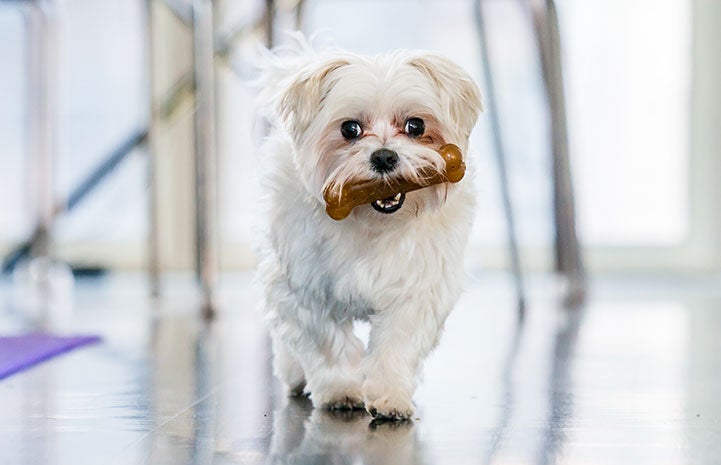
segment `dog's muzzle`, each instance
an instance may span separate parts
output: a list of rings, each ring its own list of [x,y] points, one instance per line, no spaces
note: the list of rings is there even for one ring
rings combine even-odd
[[[371,203],[371,206],[377,211],[381,213],[387,214],[391,214],[397,212],[402,206],[404,202],[406,197],[405,193],[399,193],[395,195],[395,196],[380,200],[377,200]]]
[[[437,149],[439,154],[444,160],[446,166],[442,172],[433,167],[422,168],[418,170],[418,177],[420,181],[410,181],[401,177],[392,178],[380,177],[374,179],[343,184],[339,190],[332,184],[324,189],[323,195],[326,205],[326,212],[333,220],[340,221],[347,217],[355,207],[370,204],[377,211],[383,213],[394,213],[401,208],[405,199],[405,193],[438,184],[447,183],[458,183],[465,175],[465,164],[459,147],[452,144],[446,144]]]

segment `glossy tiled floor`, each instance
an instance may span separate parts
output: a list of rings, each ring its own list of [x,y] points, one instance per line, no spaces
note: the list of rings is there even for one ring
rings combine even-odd
[[[419,414],[412,424],[374,425],[366,414],[333,414],[313,409],[305,402],[281,398],[269,370],[269,343],[254,311],[258,297],[247,276],[228,277],[222,315],[208,327],[195,318],[193,300],[182,284],[172,285],[172,292],[161,304],[148,301],[140,277],[121,276],[98,282],[79,282],[73,307],[56,308],[48,325],[60,332],[96,332],[105,336],[103,345],[82,349],[0,382],[0,464],[377,464],[657,464],[721,464],[721,287],[715,278],[596,278],[586,310],[570,315],[559,308],[556,283],[546,276],[532,280],[529,317],[522,329],[515,326],[513,299],[502,276],[476,276],[449,321],[441,346],[427,363],[424,380],[415,397]],[[22,298],[15,304],[8,283],[4,283],[4,302],[0,312],[0,333],[14,333],[30,327]]]

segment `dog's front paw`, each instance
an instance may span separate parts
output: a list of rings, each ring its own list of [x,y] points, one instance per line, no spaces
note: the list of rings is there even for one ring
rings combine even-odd
[[[364,408],[363,398],[358,386],[352,385],[328,386],[322,388],[316,388],[316,390],[311,390],[311,396],[314,406],[330,410],[352,410]]]
[[[360,397],[346,395],[336,398],[332,399],[324,403],[323,406],[325,409],[332,410],[356,410],[364,408],[364,403],[362,398]]]
[[[387,379],[383,379],[376,376],[371,376],[364,381],[363,386],[363,399],[365,400],[366,410],[377,419],[382,420],[410,420],[413,416],[415,409],[413,406],[413,389],[409,383],[405,383],[400,379],[393,383],[389,383]]]
[[[363,386],[364,399],[367,411],[377,419],[390,420],[404,420],[411,419],[415,410],[411,398],[413,393],[402,391],[383,383],[375,383],[371,380],[366,380]]]
[[[365,403],[367,411],[377,419],[390,420],[407,420],[411,419],[415,411],[411,399],[406,397],[387,396],[383,396],[373,400],[366,399]]]

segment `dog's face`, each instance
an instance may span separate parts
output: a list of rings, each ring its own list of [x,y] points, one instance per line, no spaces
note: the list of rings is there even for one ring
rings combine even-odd
[[[365,57],[342,53],[326,57],[306,66],[294,75],[280,95],[278,112],[295,145],[295,160],[306,189],[321,201],[325,189],[338,189],[346,183],[398,177],[417,181],[419,168],[443,169],[443,160],[435,150],[445,143],[457,144],[466,154],[469,135],[482,108],[479,91],[472,79],[458,66],[441,56],[427,53],[398,52],[376,57]],[[427,209],[440,208],[447,196],[449,184],[441,184],[355,208],[350,218],[368,221],[415,216]]]

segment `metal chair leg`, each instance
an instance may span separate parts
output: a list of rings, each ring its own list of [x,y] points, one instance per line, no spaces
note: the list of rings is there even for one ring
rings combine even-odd
[[[196,88],[195,133],[196,191],[196,243],[197,247],[196,266],[203,296],[204,313],[205,317],[212,317],[215,311],[219,261],[218,254],[218,215],[217,156],[216,152],[214,46],[213,0],[193,0],[194,76]]]
[[[265,32],[265,37],[266,47],[271,48],[275,45],[275,21],[276,9],[275,0],[265,0],[265,22],[264,26]]]
[[[54,219],[54,209],[55,205],[53,176],[55,160],[57,127],[56,116],[56,64],[57,54],[54,49],[56,44],[53,2],[29,2],[24,7],[27,43],[27,65],[28,83],[27,90],[29,167],[31,194],[33,198],[35,229],[30,252],[33,257],[47,257],[50,253],[51,231]]]
[[[146,0],[145,22],[147,46],[146,53],[146,60],[148,69],[147,96],[149,106],[148,111],[147,154],[147,173],[149,185],[148,200],[148,215],[149,227],[147,239],[147,263],[151,296],[159,298],[161,290],[161,273],[160,252],[158,195],[157,148],[157,137],[159,118],[155,97],[154,40],[154,25],[153,7],[154,0]]]
[[[494,150],[497,159],[500,181],[503,206],[507,228],[510,256],[513,275],[518,298],[518,313],[519,321],[523,321],[525,314],[525,291],[519,251],[513,207],[511,199],[508,174],[506,164],[507,156],[502,136],[500,118],[498,112],[492,68],[492,61],[489,53],[488,36],[486,32],[482,0],[476,0],[474,3],[476,24],[480,43],[484,78],[486,82],[486,98],[491,127]]]
[[[575,203],[570,164],[563,78],[560,45],[559,24],[554,0],[534,0],[530,2],[541,62],[550,115],[553,159],[553,195],[555,228],[556,270],[566,275],[569,285],[567,299],[569,304],[576,305],[583,300],[585,293],[585,272],[576,231]]]
[[[295,7],[295,28],[298,30],[302,30],[304,25],[304,17],[306,2],[305,0],[297,0]]]

